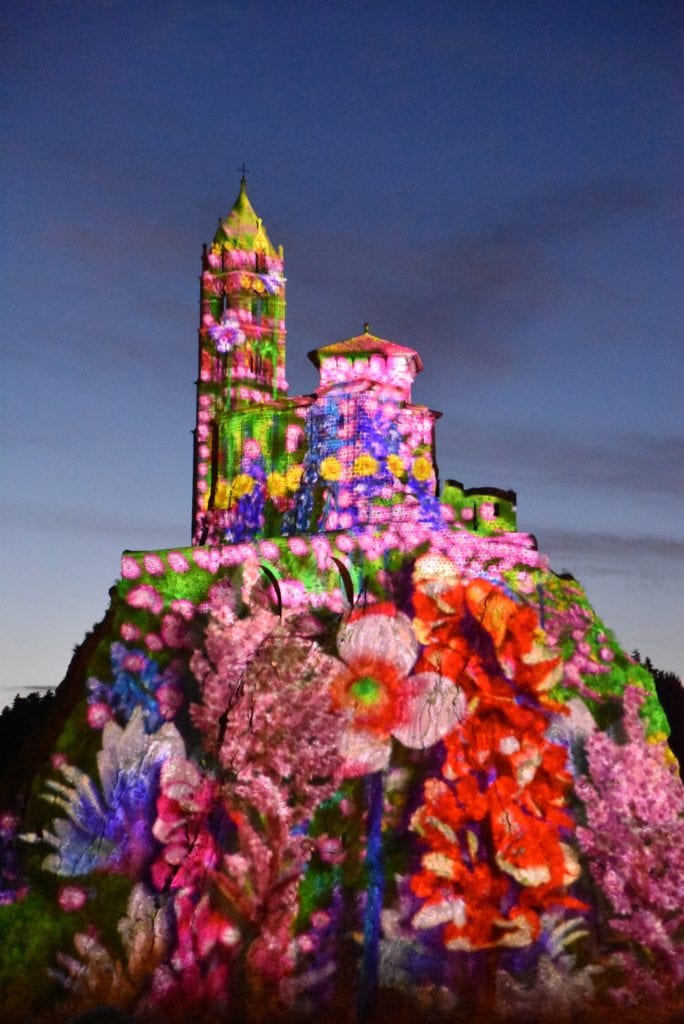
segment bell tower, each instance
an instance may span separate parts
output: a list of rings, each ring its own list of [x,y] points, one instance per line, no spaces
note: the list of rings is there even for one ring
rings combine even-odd
[[[287,396],[287,384],[285,376],[285,284],[283,248],[273,246],[247,195],[244,168],[239,193],[230,213],[220,221],[212,243],[203,247],[201,283],[196,427],[194,433],[193,512],[192,541],[195,545],[205,543],[205,513],[213,508],[220,471],[219,423],[226,414],[250,404],[270,405]]]

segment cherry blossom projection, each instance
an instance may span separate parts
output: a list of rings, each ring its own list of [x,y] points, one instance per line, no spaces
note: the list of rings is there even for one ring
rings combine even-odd
[[[627,656],[572,577],[555,575],[533,537],[517,530],[513,491],[438,483],[432,410],[411,403],[411,384],[422,365],[417,353],[368,331],[311,353],[321,379],[315,394],[289,399],[285,377],[284,264],[247,197],[244,180],[236,203],[203,255],[192,544],[170,550],[124,553],[109,613],[78,652],[57,695],[58,714],[42,739],[43,766],[0,811],[0,1017],[9,1024],[115,1019],[168,1024],[296,1021],[609,1022],[675,1021],[684,1010],[684,789],[665,741],[667,724],[648,671]]]

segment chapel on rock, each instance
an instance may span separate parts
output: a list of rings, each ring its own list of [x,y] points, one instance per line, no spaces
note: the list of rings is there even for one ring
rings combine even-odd
[[[464,489],[452,480],[438,501],[434,440],[437,412],[411,401],[411,384],[423,367],[420,356],[412,349],[372,334],[367,323],[360,335],[320,347],[308,354],[321,376],[315,394],[290,397],[285,372],[285,284],[283,247],[274,248],[248,197],[243,176],[238,197],[202,255],[196,426],[194,433],[193,545],[233,543],[247,539],[352,529],[360,526],[417,522],[439,529],[455,519],[460,525],[488,533],[515,529],[515,493],[496,489]]]
[[[309,354],[321,376],[314,394],[289,397],[285,372],[285,283],[283,258],[250,204],[243,179],[237,200],[202,257],[192,542],[171,549],[124,552],[108,612],[75,653],[46,725],[21,748],[19,780],[0,788],[0,1015],[6,1024],[67,1024],[104,1018],[175,1024],[292,1024],[323,1019],[367,1024],[426,1019],[452,1024],[610,1021],[619,1011],[627,1022],[661,1024],[682,1019],[683,790],[663,742],[668,727],[649,673],[626,655],[573,576],[555,574],[533,537],[516,529],[514,492],[439,483],[434,451],[435,412],[410,399],[421,361],[414,350],[364,331]]]

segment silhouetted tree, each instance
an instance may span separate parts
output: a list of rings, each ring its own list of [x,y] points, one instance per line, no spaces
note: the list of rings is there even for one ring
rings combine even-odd
[[[11,777],[16,778],[22,774],[22,751],[29,748],[42,733],[54,707],[56,695],[51,690],[44,694],[32,693],[24,697],[17,695],[11,707],[6,707],[0,716],[0,778],[5,782]]]
[[[675,673],[658,669],[654,667],[649,656],[642,661],[640,650],[636,649],[631,652],[632,659],[639,664],[643,664],[644,668],[651,673],[654,681],[658,698],[666,715],[671,732],[668,741],[669,747],[679,762],[680,772],[684,776],[684,687],[681,680]]]
[[[684,774],[684,688],[680,679],[675,673],[664,671],[654,668],[650,668],[655,684],[659,700],[667,717],[671,732],[668,743],[680,766],[680,773]]]

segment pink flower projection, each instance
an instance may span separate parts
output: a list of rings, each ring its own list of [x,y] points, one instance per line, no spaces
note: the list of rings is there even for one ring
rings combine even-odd
[[[343,735],[341,748],[345,761],[344,772],[348,777],[386,769],[390,759],[392,735],[408,748],[419,749],[431,746],[448,733],[463,715],[465,706],[462,693],[451,681],[434,672],[410,673],[418,657],[419,645],[408,617],[389,604],[380,604],[352,613],[337,634],[337,647],[345,666],[333,683],[332,693],[336,706],[351,712],[349,724]]]

